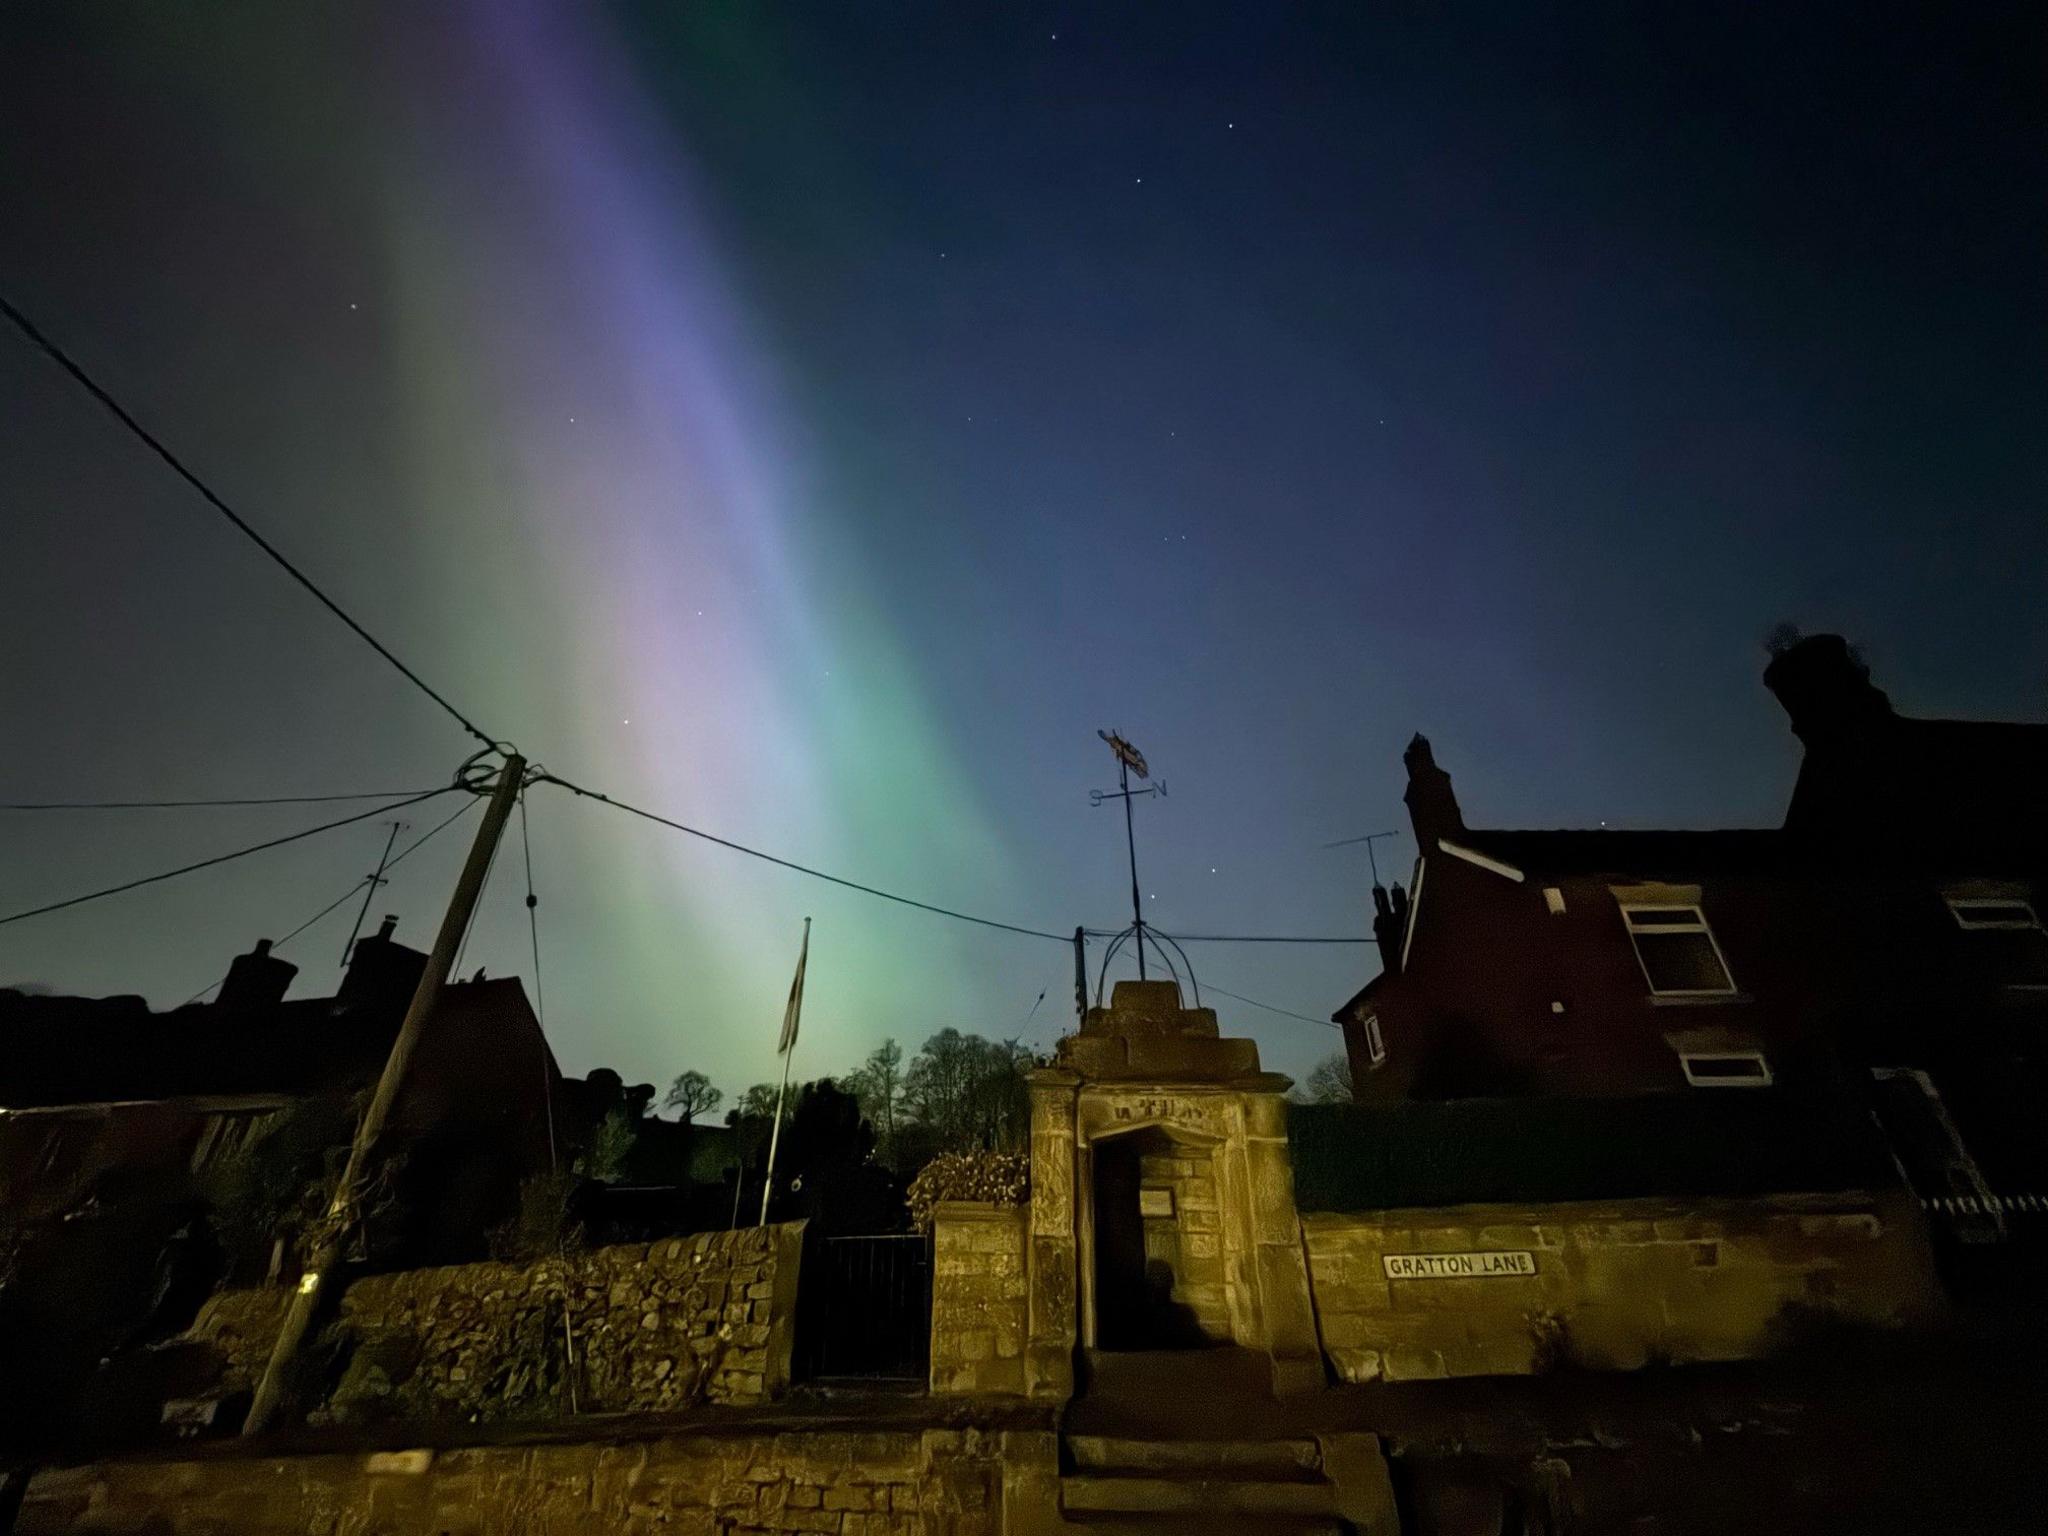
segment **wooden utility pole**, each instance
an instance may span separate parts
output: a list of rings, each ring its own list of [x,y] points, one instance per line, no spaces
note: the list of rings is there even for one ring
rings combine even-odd
[[[372,1157],[400,1091],[417,1044],[436,1007],[477,904],[491,861],[524,779],[525,759],[513,753],[505,762],[432,949],[370,1103],[356,1131],[345,1168],[331,1198],[314,1251],[294,1293],[241,1432],[247,1437],[267,1428],[283,1403],[286,1376],[339,1260]]]

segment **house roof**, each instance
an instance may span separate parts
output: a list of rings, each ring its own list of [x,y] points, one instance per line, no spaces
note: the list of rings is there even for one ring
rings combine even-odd
[[[1460,845],[1519,870],[1532,878],[1545,874],[1679,879],[1768,872],[1783,868],[1795,854],[1783,832],[1757,829],[1683,830],[1564,829],[1560,830],[1466,830],[1455,839]]]
[[[0,1075],[0,1106],[13,1107],[261,1094],[294,1096],[367,1083],[381,1070],[404,1015],[402,1000],[343,1006],[328,998],[290,1000],[251,1010],[200,1004],[154,1014],[140,997],[52,997],[0,990],[0,1046],[8,1066]],[[443,992],[434,1023],[449,1025],[531,1013],[518,979],[506,978],[449,985]]]

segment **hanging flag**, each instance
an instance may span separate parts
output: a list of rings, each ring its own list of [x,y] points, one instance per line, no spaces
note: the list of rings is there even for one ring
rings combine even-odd
[[[797,1039],[807,960],[810,919],[806,917],[801,950],[787,1005],[778,1047],[778,1055],[784,1055],[791,1050]]]

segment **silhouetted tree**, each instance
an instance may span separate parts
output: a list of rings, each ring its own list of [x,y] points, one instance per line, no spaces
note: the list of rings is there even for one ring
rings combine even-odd
[[[1334,1053],[1319,1062],[1312,1068],[1292,1095],[1299,1103],[1348,1103],[1353,1101],[1353,1089],[1349,1060],[1343,1053]]]
[[[858,1099],[827,1078],[791,1089],[776,1159],[770,1214],[772,1220],[808,1219],[815,1232],[858,1233],[901,1229],[906,1217],[901,1188],[888,1170],[874,1159],[875,1132],[862,1115]],[[764,1137],[753,1177],[757,1180],[765,1174],[766,1142]]]
[[[1003,1150],[1021,1146],[1029,1130],[1029,1105],[1023,1075],[1034,1063],[1031,1053],[1015,1040],[995,1042],[948,1027],[927,1040],[904,1074],[901,1102],[903,1114],[923,1134],[911,1139],[926,1158],[940,1151]]]
[[[863,1115],[875,1132],[880,1155],[887,1161],[891,1157],[897,1136],[900,1104],[903,1089],[902,1048],[892,1039],[886,1039],[869,1055],[861,1067],[846,1077],[843,1085],[859,1099]]]
[[[697,1113],[714,1113],[723,1100],[722,1091],[713,1085],[705,1073],[692,1069],[682,1073],[673,1080],[664,1102],[664,1107],[680,1109],[682,1123],[689,1124]]]

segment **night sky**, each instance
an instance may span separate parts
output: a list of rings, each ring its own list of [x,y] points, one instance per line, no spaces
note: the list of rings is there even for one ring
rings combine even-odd
[[[2048,96],[2040,22],[1976,7],[1430,7],[1422,20],[1376,5],[475,4],[10,5],[0,12],[0,286],[435,687],[553,771],[729,837],[931,902],[1054,932],[1127,920],[1121,821],[1086,798],[1115,779],[1098,727],[1121,727],[1172,789],[1137,810],[1147,917],[1172,932],[1365,933],[1365,860],[1325,842],[1387,827],[1407,868],[1400,748],[1426,731],[1475,825],[1776,825],[1796,766],[1795,744],[1758,676],[1773,623],[1848,633],[1907,712],[2039,719],[2048,700]],[[11,334],[0,336],[1,800],[312,794],[440,784],[469,749],[460,730],[278,573],[55,369]],[[537,788],[531,802],[548,1030],[565,1067],[663,1079],[696,1065],[731,1091],[766,1077],[803,917],[815,918],[801,1076],[949,1025],[1047,1046],[1072,1017],[1069,949],[880,904]],[[182,1003],[260,935],[282,936],[366,873],[386,838],[375,820],[253,860],[0,930],[0,981]],[[354,808],[11,814],[0,820],[0,914],[168,867]],[[1201,980],[1319,1020],[1374,972],[1371,949],[1201,946]],[[530,977],[517,831],[498,868],[463,968]],[[407,862],[373,905],[425,948],[463,849],[452,831]],[[1299,1073],[1339,1043],[1334,1031],[1210,995],[1275,1068]],[[331,988],[354,902],[292,943],[303,995]]]

